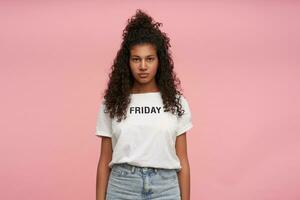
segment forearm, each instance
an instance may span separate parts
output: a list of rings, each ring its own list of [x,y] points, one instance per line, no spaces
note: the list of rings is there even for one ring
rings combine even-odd
[[[108,163],[100,162],[99,162],[97,170],[96,185],[96,200],[105,200],[107,188],[109,176],[110,174],[110,168],[108,167]]]
[[[181,195],[181,200],[190,200],[190,170],[189,163],[187,162],[183,162],[185,163],[181,163],[181,169],[178,173],[179,183]]]

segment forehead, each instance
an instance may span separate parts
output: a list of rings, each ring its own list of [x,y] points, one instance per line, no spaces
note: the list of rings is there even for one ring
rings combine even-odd
[[[133,46],[130,50],[131,57],[132,56],[143,56],[156,55],[156,49],[154,45],[146,43],[147,44],[138,44]]]

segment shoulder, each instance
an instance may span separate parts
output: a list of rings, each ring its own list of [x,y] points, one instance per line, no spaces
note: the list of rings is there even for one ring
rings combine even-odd
[[[186,97],[182,94],[177,94],[178,95],[176,95],[178,99],[179,97],[179,102],[184,105],[187,105],[188,103],[188,101]]]

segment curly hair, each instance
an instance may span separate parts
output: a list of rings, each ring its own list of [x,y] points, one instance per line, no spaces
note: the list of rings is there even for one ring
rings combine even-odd
[[[158,68],[155,77],[156,82],[161,94],[164,106],[164,111],[171,111],[174,115],[176,112],[178,116],[183,116],[184,111],[180,102],[180,97],[182,94],[181,87],[179,91],[180,81],[176,76],[176,73],[173,71],[174,65],[169,47],[171,47],[170,40],[166,34],[159,29],[162,23],[156,22],[151,17],[141,10],[137,9],[136,14],[129,19],[128,18],[128,23],[123,31],[122,37],[123,39],[120,49],[119,49],[111,67],[111,71],[109,74],[109,79],[104,95],[105,113],[108,113],[111,118],[117,117],[119,123],[123,118],[126,119],[127,109],[128,106],[131,101],[130,96],[130,92],[134,82],[134,78],[131,72],[129,62],[130,54],[130,50],[134,45],[141,44],[151,44],[155,46],[159,62]]]

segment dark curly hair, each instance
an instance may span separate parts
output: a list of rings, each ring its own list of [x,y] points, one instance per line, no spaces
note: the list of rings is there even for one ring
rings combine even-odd
[[[135,16],[128,19],[128,23],[123,31],[122,38],[123,36],[123,41],[111,67],[111,71],[109,74],[109,80],[104,95],[105,113],[110,113],[111,118],[117,117],[119,123],[123,118],[126,119],[127,107],[131,101],[130,96],[130,92],[133,86],[134,78],[131,72],[129,63],[130,49],[137,44],[151,44],[155,46],[159,62],[158,68],[155,77],[156,82],[160,90],[164,106],[164,111],[171,111],[173,115],[176,111],[179,117],[183,115],[184,111],[180,102],[181,87],[179,91],[180,81],[176,76],[176,73],[173,71],[174,65],[169,47],[171,47],[170,40],[165,33],[158,28],[163,24],[155,21],[151,17],[141,10],[137,9]]]

